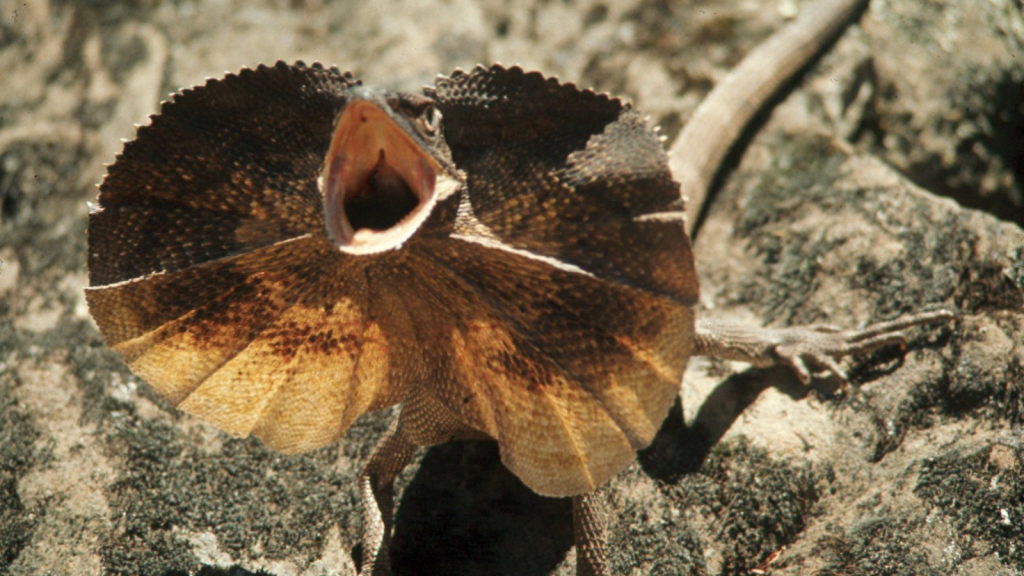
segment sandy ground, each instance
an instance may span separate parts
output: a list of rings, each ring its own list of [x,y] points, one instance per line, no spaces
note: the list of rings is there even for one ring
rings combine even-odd
[[[906,351],[888,350],[848,363],[855,385],[844,389],[821,379],[805,390],[786,370],[693,361],[677,405],[655,442],[608,487],[615,574],[748,574],[779,550],[771,574],[1020,575],[1024,572],[1024,75],[1024,9],[1019,1],[953,2],[874,0],[867,14],[757,124],[734,159],[696,245],[708,313],[777,325],[817,322],[854,326],[931,306],[955,306],[962,318],[951,326],[913,333]],[[673,138],[707,90],[748,51],[801,9],[797,0],[569,0],[327,1],[139,0],[120,2],[0,2],[0,574],[355,574],[360,525],[354,477],[392,413],[366,415],[339,446],[291,457],[274,454],[254,440],[230,438],[168,406],[104,347],[84,303],[86,204],[118,150],[168,93],[261,62],[304,60],[338,64],[372,83],[415,90],[438,74],[484,62],[514,63],[628,98]],[[425,450],[402,477],[393,553],[396,574],[572,574],[574,558],[568,502],[534,496],[501,466],[491,443],[457,443]]]

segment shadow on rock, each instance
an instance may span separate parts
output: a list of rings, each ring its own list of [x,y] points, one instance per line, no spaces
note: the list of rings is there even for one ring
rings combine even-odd
[[[391,555],[395,576],[427,574],[468,575],[472,574],[545,575],[552,573],[572,546],[573,537],[570,499],[542,497],[532,492],[501,464],[496,442],[452,442],[431,448],[424,458],[419,471],[404,492],[398,505]]]

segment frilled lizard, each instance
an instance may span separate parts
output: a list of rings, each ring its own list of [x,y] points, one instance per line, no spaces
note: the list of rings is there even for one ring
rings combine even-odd
[[[238,436],[255,435],[272,449],[294,454],[336,442],[359,415],[401,403],[399,417],[373,452],[359,480],[364,508],[363,573],[388,574],[393,480],[418,447],[466,437],[496,439],[505,466],[541,495],[572,497],[579,575],[607,573],[601,520],[593,495],[651,442],[678,394],[689,356],[704,355],[791,365],[805,383],[816,368],[845,380],[838,359],[903,340],[902,328],[952,318],[946,310],[921,314],[851,332],[809,327],[766,329],[694,320],[699,286],[685,224],[683,192],[701,198],[738,131],[777,86],[803,65],[865,2],[833,0],[816,7],[764,46],[710,97],[667,156],[656,133],[637,112],[621,101],[513,67],[482,67],[440,78],[420,95],[373,89],[332,67],[278,64],[232,75],[177,94],[125,147],[100,187],[99,206],[89,215],[89,306],[104,338],[153,388],[181,409]]]

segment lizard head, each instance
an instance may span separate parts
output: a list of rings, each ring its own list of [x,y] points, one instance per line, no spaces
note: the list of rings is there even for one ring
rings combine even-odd
[[[333,134],[319,180],[328,235],[341,251],[353,254],[370,254],[396,248],[411,236],[427,218],[436,202],[449,196],[461,186],[461,179],[454,165],[442,132],[441,115],[432,99],[421,95],[386,91],[354,85],[348,92],[345,105],[336,118]]]

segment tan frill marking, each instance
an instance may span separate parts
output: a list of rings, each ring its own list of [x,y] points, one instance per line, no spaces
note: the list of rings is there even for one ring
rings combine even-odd
[[[441,267],[423,264],[425,291],[446,294],[450,306],[452,385],[437,385],[435,394],[466,423],[498,440],[504,463],[533,490],[543,495],[566,496],[585,492],[603,484],[633,460],[635,450],[650,444],[677,393],[691,345],[687,336],[692,330],[692,312],[668,299],[602,281],[590,275],[519,251],[496,250],[486,242],[469,242],[457,248],[435,245],[421,252]]]
[[[386,345],[377,325],[367,322],[358,309],[349,302],[340,302],[329,314],[302,306],[292,306],[274,323],[261,332],[251,344],[216,370],[180,403],[179,408],[206,420],[238,437],[254,433],[270,447],[283,452],[294,453],[313,449],[336,441],[344,431],[372,402],[377,389],[376,384],[387,377]]]
[[[486,431],[498,440],[503,461],[522,481],[539,494],[557,496],[591,491],[634,459],[633,448],[620,429],[596,399],[575,382],[551,367],[531,360],[515,348],[506,332],[495,325],[478,325],[454,338],[458,378],[478,390],[480,414],[490,429]],[[511,356],[518,358],[520,370],[512,371],[505,369]]]
[[[296,453],[318,448],[338,440],[356,418],[369,409],[388,376],[388,346],[380,326],[367,320],[360,309],[347,301],[337,303],[329,314],[301,307],[293,307],[254,344],[264,364],[281,363],[282,376],[252,432],[271,448],[287,453]],[[197,394],[208,392],[212,398],[216,393],[214,389],[204,390],[205,386],[197,390]]]
[[[301,259],[309,267],[322,260],[325,255],[333,255],[327,241],[307,235],[283,241],[238,255],[213,261],[171,272],[160,272],[109,285],[86,287],[86,297],[91,313],[108,345],[114,347],[128,340],[133,340],[225,297],[238,299],[253,293],[253,278],[260,274],[263,279],[286,276],[288,272],[282,272],[289,264]],[[241,311],[236,311],[234,318],[245,321]],[[241,329],[247,322],[243,322],[236,328]],[[235,292],[235,296],[225,296],[230,292]],[[247,282],[250,290],[244,290]]]
[[[160,394],[176,405],[182,402],[202,382],[248,345],[254,336],[253,331],[267,324],[287,307],[287,283],[265,274],[256,274],[212,302],[139,337],[122,342],[111,347],[123,355],[126,363]]]

